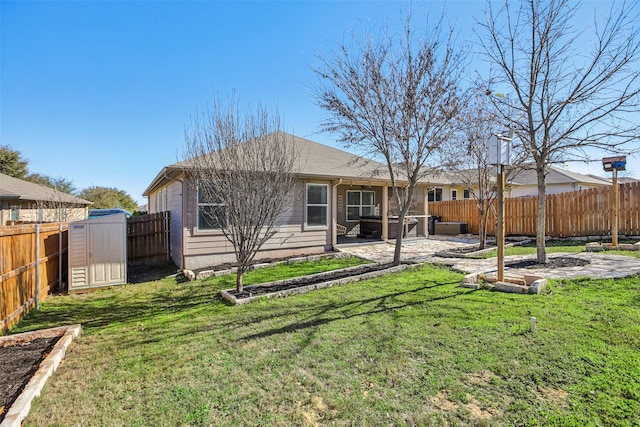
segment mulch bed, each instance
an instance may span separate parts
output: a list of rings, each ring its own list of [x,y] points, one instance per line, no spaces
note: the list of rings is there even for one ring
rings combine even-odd
[[[569,267],[582,267],[590,264],[590,261],[579,258],[567,256],[560,256],[562,257],[549,258],[546,263],[541,264],[535,259],[531,259],[508,263],[504,266],[511,268],[536,269],[568,268]]]
[[[27,341],[0,347],[0,424],[4,419],[6,414],[11,406],[19,396],[31,378],[39,368],[40,364],[49,353],[60,338],[60,336],[46,338],[37,338]]]

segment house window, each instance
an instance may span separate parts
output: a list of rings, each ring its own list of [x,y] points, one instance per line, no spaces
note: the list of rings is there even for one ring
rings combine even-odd
[[[44,210],[42,207],[38,207],[37,210],[37,221],[41,222],[44,221]]]
[[[465,189],[463,192],[463,198],[466,199],[470,199],[470,194],[471,194],[469,189]]]
[[[227,210],[225,204],[219,198],[206,194],[198,185],[197,198],[198,211],[197,228],[200,230],[218,230],[227,226]]]
[[[328,184],[307,184],[306,189],[306,222],[307,226],[327,226],[328,210]]]
[[[346,220],[350,222],[358,221],[361,216],[367,216],[374,215],[375,203],[374,204],[375,194],[373,191],[353,191],[349,190],[347,193],[347,216]]]
[[[442,188],[433,188],[429,190],[428,195],[428,201],[431,202],[438,201],[442,201]]]
[[[451,190],[451,200],[457,200],[457,190]]]
[[[11,206],[10,209],[10,215],[11,221],[19,221],[20,213],[20,207],[18,206]]]

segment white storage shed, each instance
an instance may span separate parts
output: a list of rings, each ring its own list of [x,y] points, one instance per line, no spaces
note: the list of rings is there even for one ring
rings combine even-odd
[[[69,273],[69,292],[83,291],[105,286],[126,284],[127,278],[127,217],[122,213],[74,222],[69,225],[69,253],[68,257]]]

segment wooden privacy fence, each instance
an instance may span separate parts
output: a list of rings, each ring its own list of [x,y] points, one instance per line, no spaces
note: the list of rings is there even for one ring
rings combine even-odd
[[[12,226],[0,226],[0,333],[4,332],[19,320],[31,309],[47,297],[50,292],[57,288],[60,289],[67,270],[68,223],[49,223]]]
[[[607,186],[584,190],[550,195],[546,196],[546,234],[552,237],[563,237],[611,235],[612,186]],[[537,197],[505,198],[505,229],[507,235],[515,235],[536,236],[537,203]],[[640,182],[624,183],[619,186],[619,235],[640,235]],[[456,201],[429,202],[429,214],[441,217],[442,221],[465,222],[470,233],[478,234],[480,222],[475,200],[456,200]],[[495,235],[496,219],[492,211],[489,215],[486,234]],[[498,209],[494,201],[494,209]]]
[[[165,261],[170,259],[170,212],[164,212],[132,217],[127,220],[127,252],[128,264],[133,265],[151,262]]]

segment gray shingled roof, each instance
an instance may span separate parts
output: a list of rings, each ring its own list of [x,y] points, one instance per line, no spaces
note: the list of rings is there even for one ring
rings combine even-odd
[[[378,162],[338,149],[289,134],[283,133],[287,138],[291,138],[299,150],[299,175],[316,177],[366,179],[374,177],[384,180],[389,180],[387,168],[385,164]],[[185,160],[168,166],[167,169],[189,169],[191,160]]]
[[[61,192],[45,186],[33,183],[6,175],[0,173],[0,199],[15,199],[33,201],[51,201],[81,205],[90,205],[92,202]]]
[[[325,179],[362,180],[373,182],[390,182],[388,168],[385,164],[342,150],[289,134],[283,133],[286,137],[291,138],[299,150],[300,165],[298,172],[302,177]],[[191,165],[188,159],[167,166],[159,173],[143,194],[146,195],[172,171],[179,171],[188,170]],[[435,173],[429,174],[429,179],[422,179],[425,184],[444,183],[450,182],[450,178],[444,173]]]

